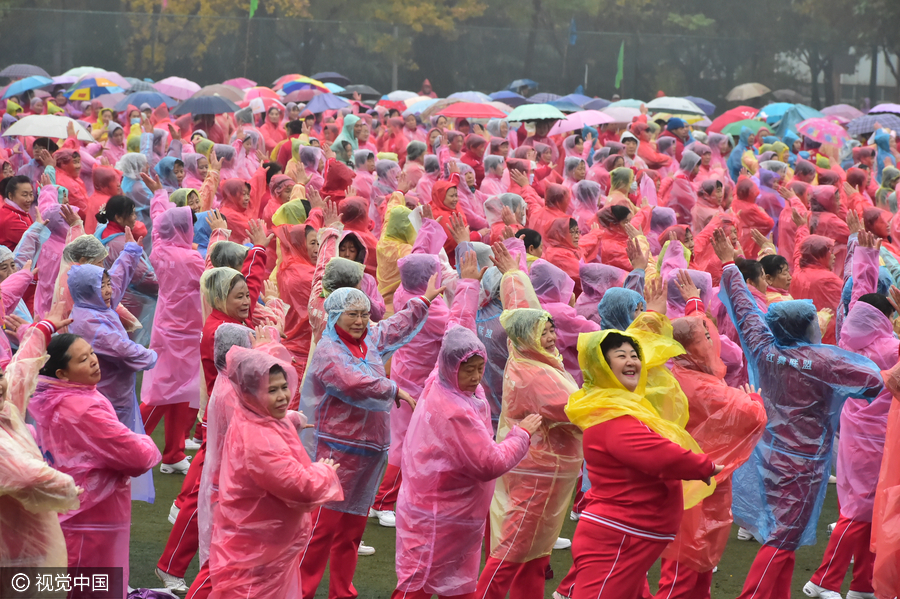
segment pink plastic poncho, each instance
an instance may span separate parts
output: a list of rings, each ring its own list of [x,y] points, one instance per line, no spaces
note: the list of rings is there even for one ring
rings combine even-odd
[[[31,272],[26,270],[20,270],[10,275],[0,283],[0,318],[13,313],[21,302],[21,298],[28,289],[33,279]],[[6,365],[12,357],[12,351],[10,343],[5,332],[0,332],[0,367]],[[0,246],[0,263],[14,258],[9,249],[4,246]]]
[[[583,376],[578,361],[577,343],[579,334],[600,330],[600,325],[579,315],[577,311],[569,304],[574,288],[574,282],[564,271],[540,258],[531,265],[530,278],[542,308],[551,314],[556,328],[557,338],[556,345],[562,357],[565,368],[579,386],[583,383]]]
[[[900,593],[900,362],[888,371],[881,371],[885,384],[892,392],[894,399],[889,412],[883,459],[876,493],[872,523],[872,549],[875,553],[875,560],[873,576],[873,586],[882,597],[892,597]]]
[[[313,459],[332,458],[341,464],[338,474],[345,493],[343,501],[333,501],[324,506],[331,510],[358,515],[367,515],[376,493],[386,461],[390,440],[390,424],[389,411],[393,408],[398,386],[386,377],[383,362],[418,333],[427,318],[427,306],[423,300],[410,300],[406,309],[376,324],[371,322],[364,338],[366,355],[363,359],[355,357],[335,329],[338,318],[346,310],[369,311],[370,301],[359,289],[341,288],[329,295],[324,306],[328,316],[328,323],[309,365],[301,393],[301,410],[316,427],[303,433],[304,443]]]
[[[409,343],[397,350],[393,359],[390,377],[398,386],[418,401],[426,381],[437,361],[440,348],[440,340],[445,330],[450,314],[449,308],[443,297],[439,296],[432,301],[428,309],[428,317],[422,329]],[[426,291],[429,277],[438,274],[436,285],[440,286],[441,265],[437,256],[426,254],[412,254],[399,260],[401,283],[393,298],[395,314],[405,308],[410,300],[421,296]],[[391,445],[388,457],[388,464],[400,466],[404,439],[413,412],[404,401],[399,407],[395,406],[391,411]]]
[[[28,410],[34,419],[41,451],[48,463],[60,471],[72,476],[76,485],[86,490],[80,497],[80,508],[59,515],[60,523],[66,540],[69,568],[104,567],[121,567],[125,573],[129,572],[129,545],[131,526],[131,477],[139,477],[161,461],[161,455],[151,437],[132,432],[120,422],[110,402],[96,387],[40,376]],[[122,582],[124,594],[129,578],[125,575]]]
[[[684,250],[682,244],[676,240],[667,244],[660,270],[660,278],[666,286],[667,294],[667,315],[671,320],[685,315],[685,301],[680,293],[677,278],[678,270],[687,270],[694,284],[700,291],[700,300],[708,306],[713,297],[711,276],[706,272],[690,269],[684,255]]]
[[[154,221],[152,250],[150,260],[159,281],[159,295],[149,347],[156,352],[159,358],[155,367],[144,374],[141,396],[142,402],[149,405],[162,405],[189,402],[191,408],[198,409],[200,398],[199,368],[184,368],[199,356],[201,331],[203,327],[199,280],[205,269],[204,261],[192,245],[194,231],[191,209],[187,206],[178,208],[168,200],[165,190],[159,190],[151,201],[151,215]]]
[[[582,180],[573,185],[571,190],[573,199],[572,204],[572,216],[578,223],[579,229],[582,235],[589,233],[593,225],[598,222],[596,217],[600,202],[601,196],[601,189],[599,184],[588,180]]]
[[[619,268],[602,264],[582,264],[579,268],[579,273],[581,278],[583,293],[576,299],[575,308],[577,314],[600,325],[600,319],[598,311],[598,305],[604,294],[610,287],[623,287],[627,272]]]
[[[870,403],[860,399],[848,399],[841,413],[837,463],[838,495],[841,515],[859,521],[871,521],[878,477],[885,447],[886,428],[893,397],[889,389],[885,389]],[[853,269],[853,292],[848,314],[844,319],[840,334],[839,347],[870,358],[882,370],[889,370],[897,361],[900,354],[900,341],[895,337],[891,320],[874,306],[857,300],[863,295],[876,292],[879,267],[879,253],[871,248],[857,247],[854,252]]]
[[[210,551],[210,570],[213,588],[210,598],[243,597],[294,597],[299,595],[300,587],[299,555],[308,540],[311,529],[310,511],[328,501],[342,500],[343,494],[337,474],[331,466],[311,462],[297,434],[297,429],[287,418],[277,419],[270,416],[267,405],[270,368],[277,366],[284,370],[292,396],[298,379],[290,364],[261,351],[235,347],[227,355],[227,376],[239,401],[235,407],[225,440],[220,473],[219,504],[216,512]]]
[[[409,426],[402,462],[403,478],[397,502],[397,527],[396,564],[399,592],[423,591],[427,594],[458,595],[474,592],[477,584],[485,522],[494,490],[495,479],[519,463],[528,450],[530,437],[522,428],[514,427],[501,443],[494,443],[489,407],[481,387],[472,395],[458,388],[458,372],[461,364],[476,355],[486,359],[484,347],[474,333],[478,288],[477,281],[465,279],[459,282],[447,331],[443,338],[438,361],[426,384]]]
[[[57,200],[56,186],[45,186],[41,192],[41,200],[39,208],[44,220],[44,225],[49,232],[49,237],[40,244],[40,252],[34,265],[38,270],[38,283],[34,295],[33,314],[41,316],[46,315],[51,309],[53,302],[54,288],[62,257],[63,250],[67,242],[84,233],[83,227],[79,225],[75,226],[75,231],[71,231],[61,212],[61,206]],[[25,235],[30,235],[31,228]]]
[[[0,397],[0,564],[4,567],[67,567],[67,550],[57,513],[79,508],[76,486],[72,477],[49,466],[24,421],[24,416],[45,351],[48,336],[42,326],[27,329],[22,345],[14,358],[5,370],[8,388],[4,397]]]

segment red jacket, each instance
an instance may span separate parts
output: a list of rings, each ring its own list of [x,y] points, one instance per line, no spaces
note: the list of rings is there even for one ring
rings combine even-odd
[[[0,206],[0,245],[3,245],[14,251],[25,232],[33,223],[31,216],[17,207],[13,205],[8,201],[4,200]]]

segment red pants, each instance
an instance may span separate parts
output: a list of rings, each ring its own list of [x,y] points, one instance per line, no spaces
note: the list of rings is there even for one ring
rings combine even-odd
[[[738,599],[791,599],[791,581],[795,560],[795,553],[768,545],[762,545],[753,563],[745,581],[743,589]]]
[[[523,563],[513,563],[489,557],[480,576],[474,599],[505,599],[508,594],[517,599],[544,599],[545,575],[546,569],[550,561],[550,556],[546,556]]]
[[[190,563],[199,548],[199,530],[197,518],[197,505],[200,483],[200,474],[205,455],[205,444],[198,452],[186,479],[190,477],[191,471],[197,470],[193,483],[189,492],[185,493],[184,484],[180,497],[180,511],[170,534],[163,553],[158,563],[158,567],[169,574],[183,578]]]
[[[151,435],[163,417],[165,417],[165,444],[162,459],[162,464],[176,464],[185,458],[185,439],[196,417],[198,410],[190,408],[189,403],[183,402],[174,404],[160,405],[154,405],[140,404],[140,410],[146,434]]]
[[[329,599],[355,599],[358,594],[352,583],[358,559],[358,549],[367,521],[367,516],[343,513],[324,508],[320,508],[312,513],[313,527],[309,542],[301,554],[300,564],[302,593],[303,599],[313,599],[325,571],[326,565],[329,565]]]
[[[394,465],[388,464],[386,468],[385,473],[372,507],[376,510],[393,510],[397,499],[401,482],[401,472],[399,467]]]
[[[582,520],[576,530],[572,548],[576,578],[573,599],[641,599],[647,592],[647,571],[660,556],[667,545],[668,541],[656,541],[626,534],[604,526],[587,523]]]
[[[391,596],[391,599],[431,599],[432,595],[427,593],[423,590],[408,592],[403,592],[396,589]],[[472,599],[474,595],[470,594],[458,595],[451,596],[445,595],[439,595],[438,599]]]
[[[710,599],[711,595],[712,570],[700,573],[676,561],[661,559],[661,573],[659,587],[654,599]]]
[[[191,464],[183,482],[182,487],[174,502],[175,505],[180,509],[188,495],[194,490],[195,484],[199,486],[199,482],[205,457],[206,447],[204,442],[193,458]]]
[[[185,599],[207,599],[212,590],[211,579],[208,560],[202,564],[202,565],[187,594]]]
[[[854,521],[841,515],[831,536],[822,563],[810,580],[815,584],[828,590],[840,592],[847,570],[853,557],[853,578],[850,585],[850,590],[865,593],[873,593],[873,571],[875,555],[870,551],[871,522]]]

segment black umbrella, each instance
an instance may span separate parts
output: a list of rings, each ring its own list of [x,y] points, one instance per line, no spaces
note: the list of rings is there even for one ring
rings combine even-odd
[[[139,92],[155,92],[156,90],[151,83],[144,81],[135,79],[134,81],[128,81],[131,83],[131,87],[127,90],[126,89],[126,94],[131,94]]]
[[[344,86],[350,84],[350,80],[346,77],[336,72],[322,72],[311,76],[311,78],[322,82],[329,82]]]
[[[383,95],[373,88],[367,85],[347,85],[344,91],[338,93],[337,95],[352,97],[354,92],[359,93],[360,96],[365,97],[372,97],[379,98]]]
[[[187,114],[198,115],[210,115],[226,113],[232,113],[241,110],[239,106],[233,102],[221,96],[197,96],[188,99],[175,109],[172,113],[175,116]]]
[[[50,75],[43,69],[37,66],[26,64],[14,64],[8,66],[1,71],[0,72],[0,77],[21,78],[37,75],[39,76],[50,77]]]
[[[114,106],[114,110],[119,111],[126,110],[129,105],[133,105],[139,107],[145,103],[149,105],[153,108],[157,107],[161,104],[165,104],[170,108],[176,105],[177,101],[162,93],[153,91],[154,92],[139,92],[127,95]]]

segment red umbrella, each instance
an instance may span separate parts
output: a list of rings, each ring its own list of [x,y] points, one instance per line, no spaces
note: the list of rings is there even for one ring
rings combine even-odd
[[[407,108],[406,104],[402,101],[397,101],[385,100],[383,99],[378,101],[377,105],[382,106],[388,109],[388,110],[395,109],[402,113]]]
[[[709,132],[719,133],[725,126],[738,121],[755,118],[760,111],[755,108],[747,106],[739,106],[739,107],[729,110],[713,120],[711,125],[706,129]]]
[[[506,114],[497,108],[489,104],[466,102],[458,102],[448,106],[441,110],[438,114],[451,118],[505,118]]]
[[[247,90],[243,100],[248,100],[248,101],[257,97],[274,99],[277,100],[281,100],[277,93],[266,87],[254,87]]]

